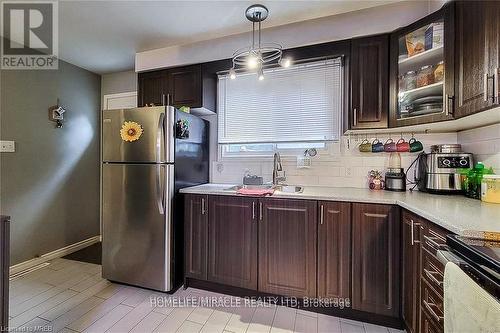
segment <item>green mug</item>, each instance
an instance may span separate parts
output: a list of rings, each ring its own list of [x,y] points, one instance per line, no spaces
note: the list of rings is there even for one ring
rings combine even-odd
[[[411,152],[418,152],[423,150],[423,144],[419,141],[412,137],[408,142],[409,143],[410,151]]]
[[[372,144],[366,139],[364,139],[359,146],[359,151],[362,152],[372,152]]]

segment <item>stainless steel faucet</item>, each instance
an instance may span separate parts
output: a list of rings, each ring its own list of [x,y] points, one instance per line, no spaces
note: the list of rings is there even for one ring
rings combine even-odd
[[[281,158],[279,152],[275,152],[274,154],[273,167],[273,184],[274,186],[279,185],[281,181],[282,182],[286,181],[285,171],[283,171],[281,160]],[[281,175],[279,174],[282,173]]]

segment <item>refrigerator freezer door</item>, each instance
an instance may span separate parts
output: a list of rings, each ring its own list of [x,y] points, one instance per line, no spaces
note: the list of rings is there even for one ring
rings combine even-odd
[[[172,206],[174,166],[170,164],[103,164],[103,254],[102,263],[103,277],[110,280],[162,291],[169,291],[172,287],[171,265],[172,261]]]
[[[109,110],[103,110],[102,138],[103,142],[103,162],[144,163],[173,163],[174,159],[174,125],[175,109],[170,106],[166,107],[151,107],[127,109]],[[142,133],[137,140],[131,141],[126,141],[122,138],[120,130],[124,127],[126,122],[134,122],[142,128]]]

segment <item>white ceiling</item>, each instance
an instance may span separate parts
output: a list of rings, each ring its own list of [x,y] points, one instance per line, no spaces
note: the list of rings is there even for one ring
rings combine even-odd
[[[59,6],[59,55],[63,60],[97,73],[108,73],[132,69],[134,65],[134,57],[136,52],[176,45],[184,45],[189,43],[241,33],[251,30],[251,26],[244,16],[245,9],[256,1],[60,1]],[[264,22],[263,27],[275,26],[377,6],[402,0],[337,0],[335,1],[260,1],[270,9],[270,17]]]

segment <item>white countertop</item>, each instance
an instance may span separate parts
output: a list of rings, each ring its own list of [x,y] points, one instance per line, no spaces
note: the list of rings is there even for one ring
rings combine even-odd
[[[275,192],[272,198],[290,198],[335,201],[342,201],[387,204],[396,204],[456,234],[471,237],[483,238],[485,232],[500,233],[500,204],[486,203],[459,195],[443,195],[429,194],[416,191],[412,192],[404,192],[374,191],[367,189],[306,186],[302,193],[289,193]],[[197,186],[181,189],[180,193],[193,194],[228,195],[236,195],[236,191],[227,190],[232,184],[205,184]]]

